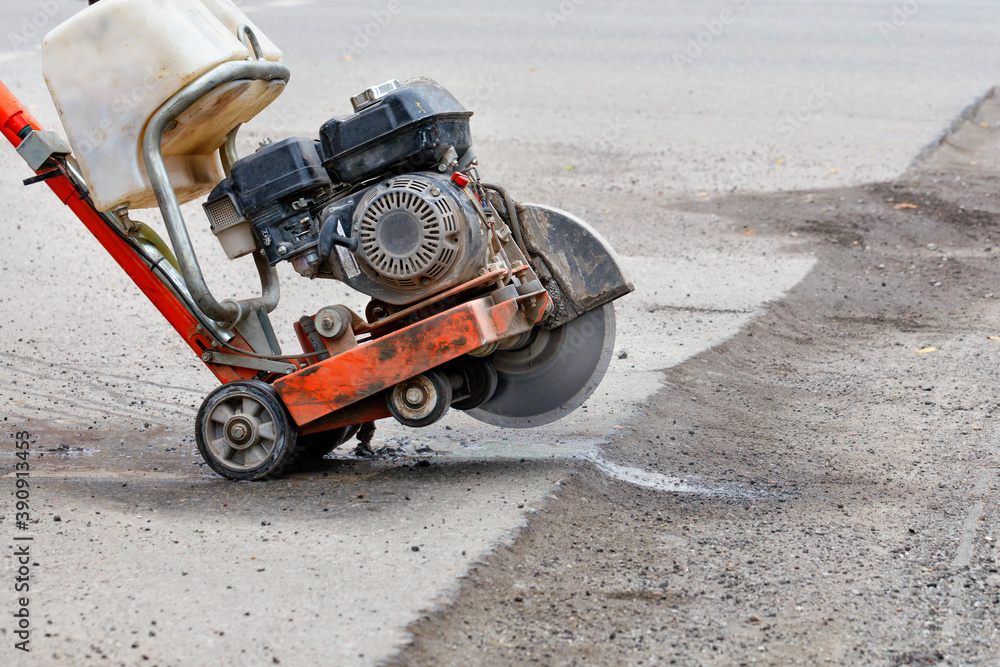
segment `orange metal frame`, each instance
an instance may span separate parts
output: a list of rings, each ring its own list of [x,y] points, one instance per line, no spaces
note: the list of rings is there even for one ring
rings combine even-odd
[[[301,426],[325,417],[338,410],[377,393],[413,376],[433,368],[485,345],[528,330],[538,321],[543,307],[533,316],[526,316],[526,311],[515,298],[495,305],[489,296],[459,305],[438,315],[425,319],[386,336],[373,340],[277,380],[273,384],[296,423]],[[547,299],[546,293],[540,292],[519,299]]]
[[[347,340],[327,343],[332,356],[320,362],[303,340],[303,361],[312,364],[293,374],[275,379],[273,383],[303,435],[390,416],[382,393],[403,380],[443,364],[481,346],[528,330],[540,321],[550,297],[543,290],[495,304],[489,296],[472,300],[403,328],[385,333],[358,346],[352,332]],[[152,271],[127,242],[116,233],[65,175],[60,174],[44,182],[67,205],[199,357],[214,343],[185,305]],[[0,130],[13,147],[21,144],[20,134],[28,127],[41,131],[40,125],[1,81],[0,86]],[[255,377],[256,370],[212,363],[206,365],[222,383]],[[497,277],[491,274],[438,296],[442,298],[483,285]],[[354,323],[359,333],[387,329],[390,323]],[[238,335],[229,345],[249,351],[251,347]],[[407,315],[416,307],[398,315]]]

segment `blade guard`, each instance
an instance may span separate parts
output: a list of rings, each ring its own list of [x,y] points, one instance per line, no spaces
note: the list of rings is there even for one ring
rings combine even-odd
[[[542,324],[543,329],[551,330],[633,291],[634,286],[609,243],[590,225],[573,215],[552,207],[535,204],[517,204],[517,210],[525,242],[531,256],[531,263],[553,301],[554,309]]]

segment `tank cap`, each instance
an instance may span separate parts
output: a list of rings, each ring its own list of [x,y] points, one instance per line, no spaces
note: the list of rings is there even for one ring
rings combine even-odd
[[[400,88],[402,84],[397,80],[393,79],[382,84],[371,87],[359,94],[351,98],[351,100],[355,113],[368,107],[373,105],[389,93]]]

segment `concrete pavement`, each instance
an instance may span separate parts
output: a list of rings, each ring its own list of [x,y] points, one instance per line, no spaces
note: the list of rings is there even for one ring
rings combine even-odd
[[[620,303],[618,352],[606,381],[584,410],[539,431],[502,432],[456,414],[418,433],[387,424],[378,437],[408,453],[399,462],[338,462],[267,485],[232,485],[209,476],[197,464],[192,435],[193,412],[214,381],[83,229],[43,187],[21,188],[27,170],[11,149],[0,154],[0,242],[8,250],[0,268],[0,406],[10,428],[35,430],[38,450],[69,448],[37,460],[38,496],[46,511],[38,525],[37,661],[50,654],[73,664],[100,653],[120,662],[246,664],[247,656],[293,664],[372,664],[405,639],[403,628],[423,609],[447,599],[468,567],[517,530],[559,481],[567,457],[589,452],[659,387],[659,371],[722,341],[804,276],[813,261],[754,236],[758,223],[667,211],[665,202],[735,189],[765,190],[858,183],[893,177],[966,105],[992,85],[1000,55],[990,3],[924,4],[904,21],[893,18],[893,3],[639,2],[620,5],[515,2],[489,7],[423,2],[324,3],[299,1],[239,3],[284,50],[294,78],[286,93],[240,136],[244,154],[264,137],[312,136],[328,117],[349,112],[349,95],[386,79],[425,75],[437,79],[475,110],[473,130],[484,175],[507,186],[517,198],[560,206],[590,220],[624,255],[638,291]],[[67,1],[30,37],[24,28],[47,4],[28,2],[0,8],[0,76],[47,127],[59,127],[40,74],[40,33],[83,5]],[[274,316],[284,343],[291,339],[288,321],[328,303],[363,303],[336,284],[306,281],[282,266],[284,302]],[[211,284],[226,296],[242,296],[254,287],[251,267],[226,261],[195,205],[186,215]],[[10,535],[9,508],[2,507],[4,534]],[[0,567],[4,578],[14,565],[8,557]]]

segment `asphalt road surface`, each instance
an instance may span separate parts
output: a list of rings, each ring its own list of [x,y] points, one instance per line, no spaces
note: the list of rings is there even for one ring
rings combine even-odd
[[[949,402],[990,413],[992,290],[990,178],[996,174],[989,106],[949,137],[960,153],[930,152],[913,168],[911,162],[996,83],[999,12],[993,3],[785,2],[654,3],[512,2],[487,6],[409,1],[356,3],[287,0],[238,3],[283,50],[294,77],[285,94],[240,134],[243,154],[265,137],[314,136],[324,120],[349,113],[349,96],[375,83],[421,75],[437,79],[474,110],[473,131],[484,176],[506,185],[517,199],[559,206],[591,221],[621,253],[638,290],[618,303],[617,351],[605,383],[583,409],[544,429],[506,433],[456,414],[416,432],[385,424],[374,443],[397,451],[378,462],[353,459],[348,448],[310,470],[264,484],[226,484],[201,465],[193,444],[193,414],[214,380],[81,226],[43,187],[21,188],[27,169],[12,150],[0,150],[0,415],[9,434],[27,430],[33,435],[32,654],[14,651],[12,626],[0,627],[0,657],[13,664],[274,664],[587,662],[891,662],[989,659],[999,645],[987,614],[990,524],[996,461],[985,422],[928,413]],[[41,35],[84,5],[81,1],[5,3],[0,10],[0,77],[48,128],[59,128],[40,73]],[[245,296],[254,286],[252,267],[226,260],[196,205],[185,212],[211,286],[223,296]],[[308,282],[282,266],[283,302],[274,317],[283,341],[291,346],[291,322],[330,303],[364,303],[335,284]],[[837,421],[889,374],[917,396],[952,392]],[[907,233],[917,209],[896,209],[890,189],[916,187],[925,201],[961,202]],[[2,519],[4,582],[16,577],[13,478],[7,475]],[[857,456],[866,475],[882,461],[901,468],[874,493],[833,463]],[[868,541],[888,554],[906,554],[926,580],[912,597],[908,568],[885,566],[872,574]],[[840,563],[794,578],[790,554],[804,548]],[[958,351],[932,373],[908,366],[944,356],[911,354],[946,338]],[[892,270],[899,299],[884,301],[858,279]],[[727,572],[749,561],[768,563],[738,582],[738,595],[719,582]],[[982,211],[975,234],[954,232],[958,210]],[[775,416],[795,388],[806,415]],[[829,515],[810,513],[819,488],[829,489]],[[784,607],[772,596],[789,585],[802,595]],[[964,262],[973,266],[959,281],[937,275]],[[773,389],[774,374],[798,375],[798,386]],[[10,443],[0,464],[9,474],[16,463]],[[823,423],[823,440],[801,435]],[[17,603],[8,584],[3,610]]]

